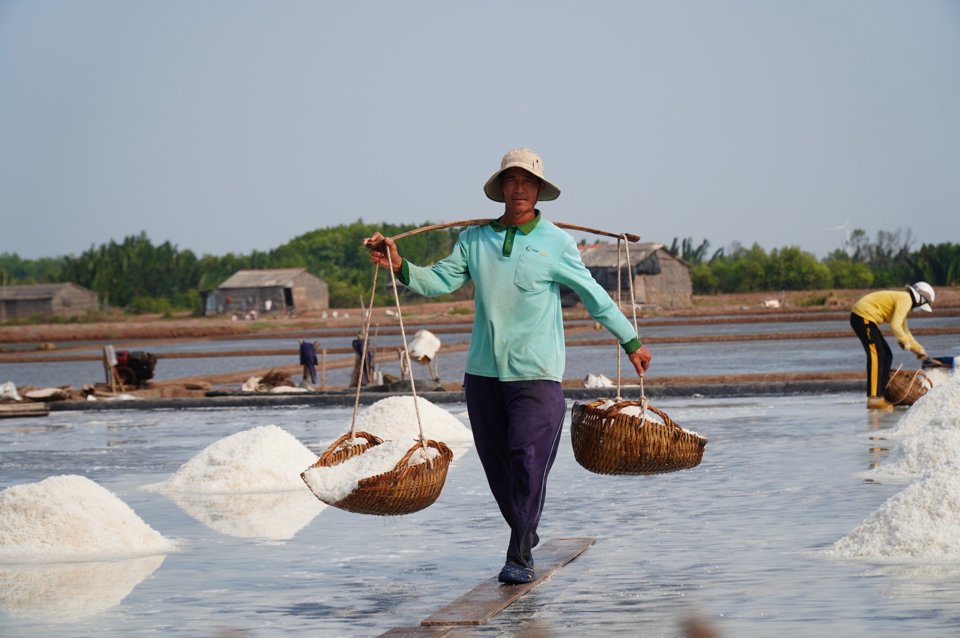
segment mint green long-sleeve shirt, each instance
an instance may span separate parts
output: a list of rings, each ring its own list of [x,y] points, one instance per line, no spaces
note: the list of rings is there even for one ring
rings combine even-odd
[[[573,237],[539,215],[536,219],[520,227],[506,227],[496,223],[471,227],[462,232],[451,254],[429,267],[415,266],[404,259],[400,279],[412,290],[427,297],[451,293],[472,279],[475,289],[475,319],[465,367],[466,373],[508,381],[531,380],[562,380],[565,366],[565,349],[559,285],[564,284],[577,293],[591,316],[614,335],[628,354],[642,347],[634,327],[603,288],[595,281],[583,263]]]

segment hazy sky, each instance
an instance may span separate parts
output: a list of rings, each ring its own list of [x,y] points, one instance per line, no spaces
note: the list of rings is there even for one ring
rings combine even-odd
[[[559,200],[540,206],[549,218],[670,243],[674,237],[710,240],[712,248],[756,242],[768,250],[793,244],[821,256],[842,245],[844,225],[868,232],[911,230],[916,243],[960,242],[960,3],[956,0],[755,0],[535,2],[213,0],[0,0],[0,250],[31,258],[80,253],[94,245],[145,231],[155,244],[167,241],[201,255],[268,250],[315,228],[357,221],[415,223],[498,216],[503,208],[484,198],[481,187],[509,148],[526,145],[542,155],[547,176],[564,190]]]

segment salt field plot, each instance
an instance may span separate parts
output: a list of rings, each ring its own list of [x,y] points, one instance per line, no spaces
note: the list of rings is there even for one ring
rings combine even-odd
[[[905,513],[934,514],[927,487],[953,495],[960,480],[954,472],[922,485],[925,475],[935,471],[911,452],[911,475],[876,472],[921,425],[920,403],[909,411],[868,413],[859,393],[818,396],[653,401],[679,423],[709,438],[702,465],[692,470],[651,477],[597,476],[574,461],[567,427],[548,490],[541,530],[543,539],[591,536],[597,544],[487,624],[461,635],[512,636],[525,629],[543,636],[625,635],[680,636],[685,618],[701,618],[721,636],[953,637],[960,626],[960,559],[954,555],[959,522],[941,519],[939,554],[905,555],[887,532],[911,529]],[[452,464],[440,499],[426,510],[404,517],[361,516],[322,506],[306,489],[259,492],[245,484],[245,495],[195,495],[190,508],[162,493],[141,488],[169,480],[190,460],[227,437],[269,426],[260,448],[285,440],[294,476],[304,469],[301,445],[315,454],[349,428],[352,409],[287,408],[178,411],[53,412],[49,417],[0,421],[0,489],[35,484],[57,475],[82,476],[128,506],[144,524],[175,545],[175,551],[134,559],[123,552],[76,562],[5,562],[0,565],[0,636],[217,636],[232,631],[247,637],[298,636],[375,636],[397,626],[412,626],[497,572],[503,561],[507,531],[489,494],[474,450],[467,445]],[[856,544],[857,528],[867,531],[871,548],[880,543],[887,550],[867,556],[842,550]],[[317,508],[297,518],[283,494],[301,494]],[[466,424],[464,405],[439,405]],[[960,425],[942,418],[933,425],[941,432]],[[933,395],[929,406],[949,405]]]

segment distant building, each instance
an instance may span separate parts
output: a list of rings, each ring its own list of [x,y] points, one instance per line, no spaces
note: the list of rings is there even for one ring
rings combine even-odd
[[[99,307],[98,298],[95,292],[72,283],[55,283],[51,284],[19,285],[0,287],[0,321],[24,320],[33,317],[71,317],[97,311]]]
[[[323,280],[309,273],[303,268],[285,269],[239,270],[214,290],[201,293],[204,315],[231,314],[245,315],[253,310],[259,315],[284,312],[322,310],[329,307],[329,295],[328,284]]]
[[[630,243],[629,249],[635,301],[639,305],[667,309],[688,308],[692,306],[692,284],[689,265],[673,255],[659,242]],[[581,249],[582,260],[596,280],[616,299],[617,286],[618,250],[616,244],[593,244]],[[621,299],[628,304],[630,299],[630,283],[625,267],[620,273]],[[565,305],[576,303],[577,299],[573,292],[568,290],[565,294]],[[625,250],[621,249],[622,257],[626,260]]]

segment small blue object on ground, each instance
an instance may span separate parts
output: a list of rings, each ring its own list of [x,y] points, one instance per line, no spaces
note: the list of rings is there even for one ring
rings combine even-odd
[[[942,356],[940,357],[933,357],[928,360],[923,361],[922,366],[924,368],[938,367],[955,368],[956,366],[956,357],[952,356]]]

